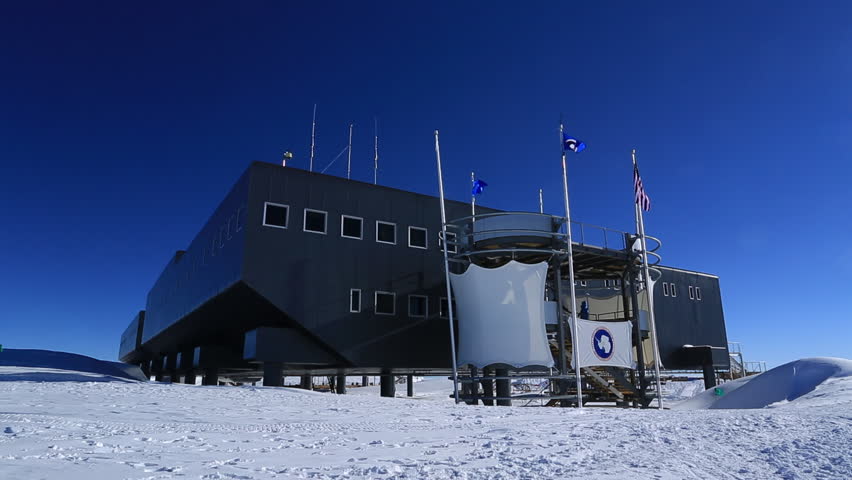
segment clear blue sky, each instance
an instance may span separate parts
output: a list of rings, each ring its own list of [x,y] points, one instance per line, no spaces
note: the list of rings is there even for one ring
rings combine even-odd
[[[784,361],[814,355],[852,357],[852,222],[850,218],[852,166],[852,3],[821,1],[817,9],[798,2],[543,2],[505,7],[499,2],[253,2],[26,2],[3,2],[0,13],[0,340],[6,347],[59,349],[114,360],[121,331],[144,304],[147,291],[174,251],[185,247],[250,161],[278,162],[284,149],[295,152],[294,166],[307,167],[312,105],[318,103],[317,164],[323,167],[345,146],[348,122],[355,121],[353,177],[371,180],[373,116],[379,119],[382,184],[429,194],[437,194],[432,131],[440,128],[448,196],[465,200],[471,169],[490,184],[481,202],[500,209],[537,209],[537,188],[544,188],[546,210],[561,214],[558,118],[563,113],[568,130],[589,145],[569,166],[574,219],[626,230],[632,226],[631,148],[636,148],[646,186],[655,204],[646,221],[649,233],[662,237],[665,264],[720,274],[729,340],[744,342],[746,360]],[[345,161],[339,160],[328,173],[345,175]]]

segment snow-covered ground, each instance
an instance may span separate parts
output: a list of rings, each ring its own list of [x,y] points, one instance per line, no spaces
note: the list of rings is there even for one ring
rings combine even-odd
[[[74,378],[43,377],[37,367],[0,367],[0,479],[132,479],[187,478],[211,479],[338,478],[549,478],[620,479],[627,478],[852,479],[852,361],[820,359],[836,370],[812,391],[763,409],[630,410],[610,408],[577,409],[454,406],[447,396],[451,386],[445,379],[429,379],[416,383],[416,398],[380,398],[377,387],[354,388],[346,395],[267,387],[214,387],[139,382],[84,373]],[[797,371],[815,362],[802,361]],[[400,385],[397,395],[405,395],[405,385]]]

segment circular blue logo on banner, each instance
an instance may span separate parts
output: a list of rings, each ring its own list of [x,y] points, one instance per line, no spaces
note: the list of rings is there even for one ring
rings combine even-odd
[[[596,330],[593,335],[593,348],[596,356],[602,360],[609,360],[612,356],[614,349],[613,335],[605,328],[601,327]]]

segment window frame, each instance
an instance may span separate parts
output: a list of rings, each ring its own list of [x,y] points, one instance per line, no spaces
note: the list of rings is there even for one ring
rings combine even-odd
[[[700,287],[697,287],[696,285],[695,290],[696,300],[698,301],[702,301],[701,292]]]
[[[374,315],[395,316],[396,314],[396,292],[381,291],[377,290],[374,293]],[[393,300],[392,305],[393,303],[393,309],[392,313],[380,312],[378,310],[378,297],[380,294],[391,295]]]
[[[409,294],[407,298],[407,302],[408,318],[427,318],[429,309],[428,307],[429,299],[428,295],[414,294]],[[424,303],[424,313],[421,315],[416,315],[412,314],[412,299],[416,298],[423,299]]]
[[[672,297],[677,297],[677,292],[675,283],[670,283],[671,298]]]
[[[351,288],[349,295],[349,313],[361,313],[363,305],[362,304],[362,289]],[[353,295],[357,292],[358,305],[358,309],[353,309]]]
[[[689,297],[692,301],[693,300],[695,299],[694,294],[694,288],[691,284],[689,287],[688,285],[688,291]]]
[[[341,232],[341,237],[351,239],[363,240],[364,220],[362,217],[358,217],[350,215],[341,215],[341,220],[340,224]],[[360,220],[359,236],[357,237],[350,236],[345,234],[344,223],[346,219]]]
[[[375,238],[377,243],[387,244],[392,245],[397,245],[397,224],[393,222],[382,221],[380,220],[376,220],[375,233]],[[384,241],[379,239],[379,225],[389,225],[393,226],[394,238],[393,242]]]
[[[425,250],[428,249],[428,229],[423,227],[409,226],[408,229],[408,247],[412,248],[423,249]],[[412,245],[411,236],[412,230],[418,230],[424,232],[424,246]]]
[[[305,208],[303,215],[303,232],[310,233],[318,234],[327,235],[328,231],[328,213],[329,212],[315,209]],[[324,215],[324,226],[322,232],[318,231],[311,230],[307,230],[307,215],[309,212],[314,213],[320,213]]]
[[[663,295],[665,296],[669,296],[669,284],[666,282],[662,282],[663,290]]]
[[[288,229],[289,223],[289,212],[290,208],[289,205],[275,203],[266,201],[268,202],[264,202],[264,209],[262,221],[262,225],[268,227],[284,229]],[[266,223],[267,217],[267,208],[270,204],[275,207],[283,207],[286,209],[285,218],[285,225],[283,226],[271,224]]]

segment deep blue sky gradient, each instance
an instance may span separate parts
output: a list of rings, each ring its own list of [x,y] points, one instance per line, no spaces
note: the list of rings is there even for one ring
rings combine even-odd
[[[481,202],[502,209],[537,210],[537,189],[544,188],[546,211],[562,214],[558,122],[563,113],[568,131],[587,142],[588,149],[569,163],[572,209],[576,220],[627,230],[632,228],[631,148],[636,148],[647,190],[655,204],[646,221],[649,233],[662,237],[665,264],[720,274],[729,339],[744,342],[746,360],[784,361],[818,355],[852,358],[852,223],[850,219],[852,166],[852,4],[838,0],[808,7],[800,2],[537,2],[527,5],[491,2],[53,2],[3,2],[0,9],[0,342],[8,347],[58,349],[114,360],[121,331],[144,304],[147,291],[175,250],[185,248],[247,164],[256,160],[278,162],[284,149],[296,153],[291,165],[307,168],[312,106],[318,103],[317,166],[322,169],[346,144],[347,124],[354,120],[353,178],[371,180],[373,117],[378,118],[381,149],[380,184],[436,195],[432,131],[440,128],[448,196],[463,201],[468,194],[471,169],[490,184]],[[345,175],[344,156],[327,173]]]

